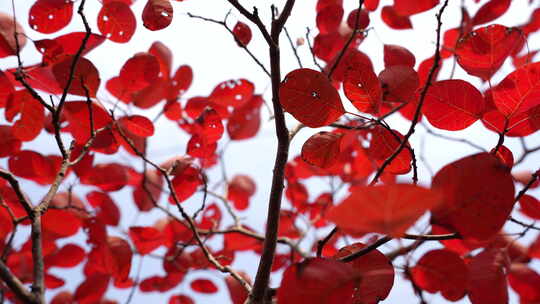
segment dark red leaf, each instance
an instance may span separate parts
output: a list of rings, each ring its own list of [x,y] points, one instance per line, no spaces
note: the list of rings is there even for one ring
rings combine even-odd
[[[148,0],[144,8],[142,15],[143,24],[148,30],[155,31],[163,29],[169,26],[172,21],[173,15],[173,8],[169,0]]]
[[[416,60],[414,55],[409,50],[402,46],[396,45],[384,44],[384,59],[385,67],[387,68],[391,66],[398,65],[402,65],[414,68]]]
[[[360,14],[358,17],[358,25],[357,29],[364,29],[368,27],[370,22],[370,19],[367,11],[365,10],[360,10]],[[348,17],[347,18],[347,24],[349,28],[354,29],[356,23],[357,15],[359,10],[355,9],[350,12]]]
[[[382,87],[384,101],[405,103],[410,101],[416,97],[415,93],[419,85],[419,77],[416,71],[411,67],[400,65],[386,67],[384,70],[380,72],[379,77]]]
[[[12,127],[5,125],[0,125],[0,157],[7,157],[16,153],[19,152],[22,145],[21,141],[13,135]]]
[[[381,17],[382,19],[390,28],[398,30],[408,29],[412,29],[412,24],[408,16],[400,16],[395,10],[393,6],[384,6],[381,11]]]
[[[248,25],[242,22],[238,21],[234,27],[233,30],[234,37],[235,37],[240,46],[247,46],[251,40],[252,36],[252,34],[251,30]]]
[[[231,115],[228,119],[227,127],[227,131],[231,140],[242,140],[254,137],[258,132],[261,124],[260,109],[264,101],[260,95],[254,95],[245,105],[234,109]]]
[[[301,155],[303,160],[312,165],[322,168],[326,168],[330,167],[337,162],[337,158],[340,152],[340,147],[342,136],[342,134],[327,132],[326,130],[312,135],[303,145]]]
[[[280,102],[284,109],[291,114],[298,120],[308,126],[313,128],[327,125],[333,122],[337,119],[344,113],[344,109],[337,91],[328,80],[328,78],[323,74],[314,70],[308,69],[298,69],[289,73],[282,82],[279,91],[279,96]]]
[[[191,298],[186,295],[179,294],[177,295],[173,295],[169,300],[168,304],[195,304],[195,303]]]

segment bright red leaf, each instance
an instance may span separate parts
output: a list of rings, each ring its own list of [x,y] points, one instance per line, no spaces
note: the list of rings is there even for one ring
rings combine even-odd
[[[56,80],[61,88],[65,89],[69,83],[70,84],[68,93],[80,96],[96,97],[100,82],[99,72],[92,62],[82,56],[77,60],[73,76],[70,71],[76,56],[66,56],[66,58],[58,62],[52,67],[52,71]]]
[[[497,249],[489,249],[483,251],[474,257],[468,264],[469,271],[468,290],[468,295],[472,304],[482,304],[486,303],[499,304],[504,304],[508,303],[508,290],[505,272],[507,261],[507,257],[503,250]]]
[[[134,135],[141,137],[151,137],[154,133],[154,126],[152,122],[147,118],[143,116],[139,115],[132,115],[130,116],[125,116],[119,119],[118,122],[121,127],[129,132]]]
[[[97,20],[97,24],[100,31],[104,36],[112,41],[119,43],[125,43],[129,41],[135,32],[136,28],[136,19],[129,5],[121,1],[106,1],[100,11]]]
[[[419,0],[415,1],[403,0],[394,0],[394,9],[397,14],[403,16],[408,16],[420,13],[429,10],[439,4],[439,0]]]
[[[366,65],[353,65],[345,73],[345,78],[343,82],[343,89],[346,96],[359,111],[363,112],[376,114],[379,112],[379,108],[382,101],[382,92],[381,83],[372,69],[372,68]]]
[[[517,69],[511,73],[492,90],[493,100],[498,110],[507,117],[511,117],[529,110],[540,104],[540,63],[532,63]]]
[[[31,28],[41,33],[48,34],[55,32],[63,28],[71,21],[73,14],[73,2],[64,0],[38,0],[31,6],[29,14],[29,24]]]
[[[486,108],[483,96],[476,88],[467,82],[462,80],[443,80],[432,84],[427,93],[422,110],[424,114],[432,125],[441,129],[453,131],[465,129],[481,118]]]
[[[381,11],[381,19],[391,28],[397,30],[412,29],[412,24],[408,16],[402,16],[398,14],[393,6],[384,6]],[[404,2],[406,1],[401,1]]]
[[[506,59],[516,48],[522,38],[522,34],[520,30],[515,28],[510,28],[500,25],[492,25],[483,27],[469,33],[459,40],[456,49],[457,60],[460,66],[471,75],[477,76],[485,80],[489,80],[495,72],[497,72]]]

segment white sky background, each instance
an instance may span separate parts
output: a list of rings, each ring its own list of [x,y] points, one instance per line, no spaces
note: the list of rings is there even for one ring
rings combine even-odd
[[[107,41],[86,56],[99,70],[102,83],[98,98],[105,102],[114,100],[104,89],[106,80],[116,76],[124,62],[137,52],[147,51],[152,43],[159,40],[169,47],[174,54],[173,71],[180,65],[189,64],[194,70],[194,82],[184,97],[208,95],[217,83],[228,79],[245,78],[255,83],[256,92],[264,95],[266,100],[270,101],[269,79],[221,26],[188,17],[187,12],[221,21],[230,8],[226,0],[187,0],[183,2],[173,2],[174,16],[172,24],[164,30],[152,32],[142,26],[141,13],[146,1],[138,0],[132,7],[137,18],[137,30],[128,44],[119,44]],[[225,154],[225,163],[228,175],[232,177],[237,173],[248,174],[256,180],[258,188],[248,211],[239,212],[245,223],[260,230],[264,224],[276,143],[273,121],[268,121],[268,112],[262,107],[263,126],[255,140],[230,143]],[[417,64],[433,54],[434,49],[437,8],[412,17],[414,30],[397,31],[389,29],[380,19],[380,10],[370,14],[372,31],[359,48],[371,57],[377,73],[383,69],[382,49],[385,43],[405,46],[416,55]],[[220,273],[206,271],[196,271],[189,274],[180,286],[164,294],[155,293],[145,294],[137,290],[132,304],[147,301],[162,303],[167,301],[171,294],[183,293],[194,296],[197,303],[226,303],[228,295]],[[468,146],[427,136],[420,125],[411,142],[417,153],[421,153],[420,142],[425,137],[425,156],[430,166],[436,171],[453,160],[478,152]],[[188,138],[174,123],[162,118],[156,126],[157,133],[151,140],[149,156],[158,162],[174,156],[184,154]],[[298,0],[286,25],[293,39],[305,36],[307,25],[315,32],[315,1]],[[131,202],[131,190],[122,190],[112,194],[123,214],[122,230],[126,231],[130,225],[150,225],[164,214],[155,211],[138,216]],[[478,122],[462,132],[438,132],[457,137],[465,137],[489,149],[496,145],[497,136]],[[527,21],[531,11],[526,0],[514,0],[508,13],[494,22],[509,26],[522,24]],[[229,25],[233,27],[237,20],[245,21],[251,28],[254,36],[248,48],[268,67],[267,46],[255,27],[233,10]],[[408,281],[402,281],[397,270],[394,288],[385,303],[416,303]],[[17,17],[29,37],[35,40],[51,37],[32,31],[28,25],[28,9],[34,1],[15,0]],[[213,278],[221,291],[214,295],[197,295],[188,288],[191,280],[198,277]],[[443,16],[444,30],[460,25],[459,0],[451,0]],[[57,153],[52,137],[41,134],[37,141],[23,145],[25,149],[38,149],[42,154]],[[298,67],[284,34],[282,38],[282,76]],[[247,271],[253,278],[258,260],[253,254],[244,254],[235,264],[236,268]],[[289,158],[298,155],[303,142],[318,130],[304,128],[293,140]],[[94,32],[98,33],[96,18],[101,5],[98,0],[87,0],[86,15]],[[66,273],[72,274],[65,286],[47,294],[51,295],[60,290],[74,290],[81,280],[80,273],[73,275],[73,268],[67,271],[51,271],[66,279]],[[24,65],[38,63],[41,57],[30,41],[22,52]],[[161,262],[146,257],[143,264],[142,279],[161,271]],[[258,6],[260,15],[268,22],[271,1],[241,1],[245,7]],[[84,31],[79,17],[75,15],[70,25],[51,36],[55,37],[74,31]],[[312,58],[306,44],[298,49],[305,67],[313,67]],[[33,198],[39,198],[45,189],[24,181],[23,186]],[[477,78],[469,76],[458,67],[456,78],[466,79],[480,89],[486,88]],[[518,169],[538,169],[540,157],[531,156]],[[323,183],[310,182],[312,199],[329,188]],[[419,176],[423,185],[429,185],[430,176],[423,163],[419,161]],[[400,118],[388,119],[392,127],[404,132],[409,126]],[[507,62],[493,80],[493,84],[497,83],[514,68]],[[130,290],[109,291],[109,297],[123,302]],[[521,150],[518,140],[508,139],[504,143],[519,157]],[[16,66],[15,57],[0,60],[1,69]],[[0,0],[0,11],[11,14],[11,0]],[[183,205],[194,209],[199,205],[201,196],[196,195]],[[540,144],[539,132],[526,138],[530,147]],[[536,34],[529,41],[530,50],[540,48],[539,38]],[[357,5],[357,1],[345,0],[345,16]],[[425,293],[429,303],[444,303],[443,298]],[[441,80],[448,77],[450,64],[448,60],[440,75]],[[97,156],[98,160],[109,162],[118,160],[118,156]],[[137,256],[133,261],[131,276],[135,276],[139,260]],[[159,106],[144,114],[153,118],[158,111]],[[210,180],[219,178],[219,169],[210,173]],[[476,5],[469,5],[472,15],[485,0]],[[85,239],[80,232],[76,243],[84,244]],[[76,186],[80,193],[85,193],[91,188]],[[381,0],[380,7],[391,4],[391,0]],[[275,276],[272,286],[278,286],[280,278]],[[531,264],[538,272],[540,263],[536,261]],[[288,122],[291,128],[298,123],[291,118]],[[285,1],[272,1],[281,8]],[[344,97],[345,106],[355,111]],[[120,230],[110,230],[110,234],[118,234]],[[514,295],[510,303],[518,303]],[[225,223],[230,220],[224,212]],[[537,7],[540,1],[536,0],[533,7]],[[421,250],[426,251],[430,246],[424,246]],[[395,244],[382,249],[395,248]],[[0,165],[6,166],[4,158]],[[165,253],[162,248],[157,253]]]

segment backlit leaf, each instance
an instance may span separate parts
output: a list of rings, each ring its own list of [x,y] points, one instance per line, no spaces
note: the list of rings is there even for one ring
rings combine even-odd
[[[290,113],[298,120],[308,126],[313,128],[327,125],[333,122],[337,119],[344,113],[344,109],[337,91],[328,80],[324,74],[310,69],[298,69],[289,73],[282,82],[279,91],[279,97],[281,104],[286,111]]]
[[[369,187],[365,186],[355,188],[350,195],[346,198],[338,205],[329,210],[327,216],[329,220],[335,223],[342,229],[347,232],[355,234],[360,234],[374,232],[386,234],[397,237],[403,235],[410,226],[414,224],[419,217],[427,211],[438,206],[442,202],[441,195],[435,191],[430,190],[422,187],[406,184],[394,184]]]

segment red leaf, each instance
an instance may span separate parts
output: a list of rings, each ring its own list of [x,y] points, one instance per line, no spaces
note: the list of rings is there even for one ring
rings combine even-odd
[[[439,4],[439,0],[419,0],[415,1],[403,0],[394,0],[394,9],[397,14],[403,16],[408,16],[420,13],[429,10]]]
[[[491,249],[483,251],[472,259],[468,265],[469,269],[468,294],[470,300],[472,304],[482,304],[486,303],[495,304],[504,304],[508,303],[508,290],[505,271],[506,262],[507,257],[503,250],[497,249]]]
[[[136,28],[136,19],[129,5],[121,1],[107,1],[103,6],[99,12],[97,23],[99,30],[104,36],[112,41],[119,43],[125,43],[129,41],[135,32]]]
[[[0,58],[2,58],[13,55],[16,55],[16,50],[17,50],[15,37],[14,32],[18,33],[19,46],[21,50],[25,46],[27,41],[24,29],[22,27],[18,22],[14,22],[13,17],[4,13],[0,13]]]
[[[385,44],[384,47],[384,59],[385,67],[387,68],[391,66],[398,65],[402,65],[414,68],[416,60],[414,55],[407,49],[401,46],[397,45],[393,45]]]
[[[104,224],[112,226],[118,226],[120,219],[120,211],[110,196],[104,192],[92,191],[86,195],[86,197],[91,206],[95,208],[96,212],[96,218],[99,218]]]
[[[63,130],[71,133],[77,143],[84,146],[90,137],[91,132],[90,127],[90,112],[87,103],[84,101],[73,101],[65,103],[63,113],[68,124]],[[110,123],[111,119],[107,111],[96,103],[91,103],[91,110],[94,123],[94,130],[96,130],[104,127]]]
[[[254,181],[249,176],[245,175],[235,175],[228,185],[227,195],[227,199],[234,203],[234,207],[238,210],[245,210],[249,205],[249,200],[252,195],[256,192],[256,185]]]
[[[360,10],[360,15],[358,17],[358,24],[357,29],[364,29],[368,27],[370,22],[370,19],[367,11],[365,10]],[[347,18],[347,24],[349,28],[354,29],[358,12],[359,10],[355,9],[350,12],[348,17]]]
[[[327,125],[333,122],[337,119],[344,113],[344,109],[337,91],[328,80],[328,78],[323,74],[314,70],[308,69],[298,69],[289,73],[280,85],[279,94],[280,103],[286,111],[290,113],[298,120],[309,127],[315,128]]]
[[[301,303],[324,304],[352,303],[352,296],[356,285],[361,278],[354,270],[351,265],[330,259],[316,258],[309,258],[300,263],[296,263],[288,267],[283,274],[282,281],[277,293],[277,301],[281,304],[293,304]]]
[[[459,40],[456,49],[457,60],[460,66],[468,73],[472,75],[477,76],[485,80],[489,80],[495,72],[497,72],[506,59],[514,50],[522,38],[522,34],[520,30],[499,25],[491,25],[489,26],[480,28],[474,31],[469,33]]]
[[[68,82],[72,79],[70,85],[68,92],[73,95],[95,97],[100,84],[99,72],[91,61],[83,57],[81,57],[77,60],[75,69],[73,74],[73,78],[71,78],[70,70],[74,60],[74,56],[66,56],[66,58],[58,62],[52,67],[52,71],[60,87],[64,89],[67,87]]]
[[[13,136],[22,141],[33,141],[40,133],[44,126],[45,117],[43,105],[39,101],[32,97],[27,90],[14,92],[7,101],[6,110],[6,119],[11,120],[15,114],[20,114],[20,118],[16,121],[12,127],[12,132]]]
[[[5,107],[8,99],[13,92],[15,92],[15,89],[13,85],[9,79],[5,74],[4,72],[0,70],[0,108],[1,108]]]
[[[129,132],[134,135],[141,137],[151,137],[154,133],[154,126],[152,122],[147,118],[143,116],[139,115],[132,115],[130,116],[125,116],[119,119],[118,122],[121,127]]]
[[[227,276],[225,279],[226,286],[227,284],[229,294],[233,303],[234,304],[244,304],[244,303],[248,296],[248,294],[245,288],[235,279],[231,276]],[[251,281],[246,273],[240,272],[239,274],[242,278],[248,282],[252,282]]]
[[[335,4],[326,6],[322,9],[317,12],[316,20],[316,24],[318,29],[321,34],[325,34],[332,33],[337,31],[343,17],[344,12],[342,4]]]
[[[191,288],[195,291],[200,293],[211,294],[216,293],[218,290],[217,286],[211,281],[207,279],[196,279],[190,283]]]
[[[408,16],[400,16],[395,10],[393,6],[384,6],[381,11],[381,17],[382,19],[390,28],[398,30],[408,29],[412,29],[412,24]]]
[[[501,163],[498,158],[488,153],[482,153],[463,158],[444,167],[433,177],[432,188],[443,193],[444,201],[443,206],[433,212],[433,222],[449,228],[453,228],[465,238],[480,240],[485,240],[495,235],[503,226],[512,210],[514,203],[514,184],[508,168]]]
[[[527,194],[526,194],[521,197],[521,198],[519,202],[521,208],[520,211],[527,216],[536,220],[540,220],[540,201],[534,197]]]
[[[134,244],[137,249],[137,252],[142,255],[148,254],[162,245],[163,245],[163,237],[161,232],[155,228],[151,227],[130,227],[129,231],[129,235]]]
[[[167,99],[174,99],[178,98],[184,94],[186,90],[190,87],[193,79],[193,72],[190,66],[186,65],[181,65],[176,71],[172,79],[172,85],[169,93]]]
[[[516,263],[511,265],[510,270],[508,277],[509,284],[520,297],[521,303],[535,303],[540,301],[540,289],[537,287],[540,286],[540,276],[537,272],[530,268],[525,264],[518,264]]]
[[[108,237],[107,242],[107,248],[105,249],[103,258],[106,269],[107,269],[112,277],[116,280],[123,281],[127,280],[130,272],[133,253],[130,246],[128,242],[118,237]]]
[[[377,8],[379,4],[379,0],[365,0],[364,3],[365,8],[369,11],[375,11]]]
[[[244,106],[235,108],[228,120],[227,127],[227,131],[231,140],[242,140],[254,137],[258,132],[261,124],[260,109],[264,101],[260,95],[254,95]]]
[[[176,192],[177,197],[180,202],[184,201],[190,197],[194,194],[198,187],[198,186],[202,184],[202,180],[200,175],[199,170],[192,166],[188,166],[177,173],[176,174],[172,181],[172,184]],[[169,202],[174,203],[172,196]]]
[[[138,91],[152,84],[158,77],[160,66],[156,57],[148,53],[138,53],[129,59],[123,66],[120,72],[119,76],[124,87],[132,91]]]
[[[416,97],[415,93],[419,85],[419,78],[417,72],[412,68],[407,66],[400,65],[396,66],[391,66],[385,69],[378,75],[383,89],[383,101],[406,103]]]
[[[486,3],[477,11],[472,20],[473,25],[478,25],[487,23],[493,21],[501,16],[507,11],[511,4],[511,0],[491,0]]]
[[[357,285],[354,296],[354,303],[377,303],[385,299],[391,291],[394,281],[394,269],[390,260],[380,251],[375,249],[360,257],[355,259],[350,263],[353,267],[355,271],[361,278],[360,282]],[[355,243],[341,248],[338,253],[333,256],[334,259],[347,256],[360,250],[367,245],[360,243]]]
[[[396,151],[404,137],[399,132],[394,130],[390,131],[382,127],[376,127],[372,132],[372,139],[367,153],[374,159],[379,167]],[[385,172],[396,174],[405,174],[411,170],[411,166],[412,156],[409,150],[405,147],[390,163],[385,170]]]
[[[20,140],[13,135],[12,127],[4,125],[0,125],[0,157],[7,157],[11,155],[15,154],[20,151],[22,144]]]
[[[234,27],[233,30],[233,34],[236,39],[237,43],[238,41],[239,46],[247,46],[251,40],[252,38],[252,34],[251,30],[248,25],[242,22],[238,21]]]
[[[340,148],[341,140],[343,135],[341,134],[323,131],[311,136],[303,145],[301,155],[303,160],[312,165],[322,168],[326,168],[330,167],[337,162],[337,158],[340,152]]]
[[[397,237],[402,236],[410,226],[414,224],[419,217],[427,211],[438,206],[442,202],[441,197],[437,192],[414,185],[404,184],[387,185],[370,187],[356,187],[352,192],[343,202],[329,210],[327,214],[327,218],[338,225],[342,229],[348,233],[359,234],[374,232],[386,234]]]
[[[467,292],[468,269],[462,258],[455,252],[443,249],[436,249],[424,254],[411,271],[412,277],[415,283],[422,289],[431,293],[436,293],[440,291],[443,297],[450,301],[456,301],[464,297]]]
[[[166,45],[159,41],[153,43],[148,51],[148,53],[156,57],[160,65],[160,73],[159,77],[163,79],[168,80],[170,77],[173,56],[172,52]]]
[[[103,191],[108,192],[116,191],[121,189],[127,184],[128,180],[128,174],[125,166],[119,164],[113,163],[107,164],[99,164],[94,167],[91,172],[81,178],[81,183],[86,184],[93,185],[99,188]]]
[[[44,156],[37,152],[26,150],[22,150],[10,156],[8,163],[8,168],[14,175],[35,181],[37,183],[45,185],[52,183],[56,174],[51,162]]]
[[[65,27],[71,21],[73,14],[73,1],[57,0],[38,0],[31,6],[29,13],[29,24],[31,28],[41,33],[48,34],[55,32]]]
[[[52,233],[56,237],[66,237],[71,236],[77,233],[82,224],[81,220],[72,212],[68,210],[64,210],[50,209],[42,216],[42,224],[43,230],[47,233]]]
[[[70,268],[75,266],[79,264],[86,258],[86,254],[84,250],[77,245],[73,244],[66,244],[61,248],[51,255],[47,256],[45,259],[45,263],[47,267],[59,267]]]
[[[75,55],[78,51],[83,41],[86,36],[86,32],[73,32],[58,37],[52,40],[48,39],[34,41],[37,50],[44,55],[42,61],[45,64],[52,64],[67,55]],[[91,34],[86,42],[84,51],[80,54],[83,56],[101,44],[105,39],[105,37],[97,34]]]
[[[225,81],[217,85],[209,96],[209,100],[214,103],[221,105],[226,106],[240,107],[244,105],[252,98],[254,91],[254,87],[253,83],[245,79],[240,79],[236,80],[231,80]]]
[[[108,275],[98,274],[94,274],[81,283],[77,288],[75,292],[74,299],[77,303],[84,304],[89,304],[98,302],[102,298],[106,292],[108,288],[110,278]]]
[[[467,82],[462,80],[443,80],[432,84],[429,89],[424,102],[423,109],[423,113],[432,125],[441,129],[453,131],[465,129],[482,117],[486,107],[484,99],[481,93],[473,86]]]
[[[169,0],[148,0],[144,8],[142,15],[143,24],[148,30],[155,31],[163,29],[169,26],[172,21],[173,15],[173,8]]]
[[[511,73],[492,90],[493,100],[498,110],[507,117],[510,117],[530,110],[536,106],[540,105],[540,63],[532,63],[517,69]]]
[[[189,297],[185,295],[179,294],[177,295],[173,295],[169,300],[168,304],[195,304],[195,302]]]
[[[359,111],[367,113],[372,113],[377,114],[382,101],[382,92],[381,83],[373,71],[372,68],[366,65],[353,65],[345,73],[345,77],[343,83],[343,89],[346,96]]]

